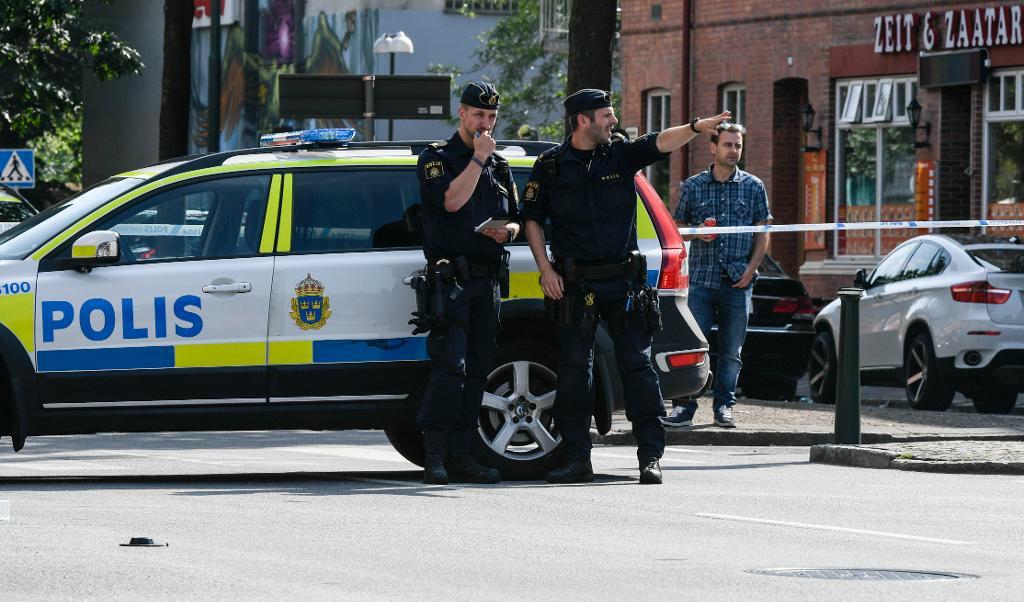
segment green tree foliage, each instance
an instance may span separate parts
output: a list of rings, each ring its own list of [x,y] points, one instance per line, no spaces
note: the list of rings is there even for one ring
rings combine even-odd
[[[498,88],[501,98],[498,129],[503,137],[514,138],[517,128],[526,123],[537,128],[542,139],[560,140],[563,130],[561,104],[566,83],[567,59],[564,54],[544,51],[538,38],[540,14],[540,0],[519,0],[516,13],[498,21],[495,27],[478,35],[480,45],[472,56],[474,64],[468,69],[450,65],[431,65],[431,73],[449,73],[453,75],[453,92],[457,99],[462,86],[471,81],[472,74],[482,72],[489,75],[482,78],[492,82]],[[474,16],[467,10],[463,10],[469,17]]]
[[[142,73],[143,65],[138,52],[119,40],[115,34],[83,17],[86,0],[1,0],[0,5],[0,129],[0,147],[7,148],[25,146],[27,142],[45,134],[55,132],[80,115],[83,100],[82,81],[83,70],[90,70],[101,82],[126,75]]]

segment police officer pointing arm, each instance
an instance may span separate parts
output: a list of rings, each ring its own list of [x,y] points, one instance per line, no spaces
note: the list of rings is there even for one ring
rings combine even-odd
[[[423,432],[426,455],[424,483],[446,484],[448,480],[488,484],[501,480],[499,471],[478,464],[470,453],[487,377],[494,361],[500,291],[507,288],[508,255],[502,246],[519,233],[517,194],[507,161],[497,153],[492,135],[500,99],[493,85],[478,81],[465,86],[459,108],[460,127],[449,140],[430,145],[420,156],[417,169],[422,195],[426,283],[419,291],[418,307],[427,308],[412,321],[417,327],[416,333],[429,328],[427,349],[431,362],[430,380],[416,421]],[[479,226],[492,219],[508,220],[506,224],[477,231]]]
[[[727,113],[647,135],[630,142],[610,137],[617,122],[607,91],[583,89],[567,97],[564,102],[572,133],[561,145],[539,156],[523,195],[525,231],[540,272],[540,283],[557,327],[560,350],[557,391],[553,414],[562,437],[567,463],[549,472],[546,479],[556,484],[593,481],[589,427],[594,400],[593,377],[593,347],[598,319],[607,320],[626,397],[627,416],[633,425],[642,484],[657,484],[663,481],[659,462],[664,450],[665,432],[659,418],[665,414],[659,382],[650,358],[653,333],[661,328],[657,291],[647,284],[646,260],[638,251],[636,228],[636,194],[633,179],[637,171],[653,163],[729,117]],[[549,219],[551,224],[551,259],[547,255],[543,224]]]

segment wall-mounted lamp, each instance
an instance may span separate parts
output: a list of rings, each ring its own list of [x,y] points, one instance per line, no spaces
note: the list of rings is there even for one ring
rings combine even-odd
[[[808,134],[816,134],[818,138],[818,144],[815,146],[808,144],[804,146],[804,151],[817,151],[821,149],[821,142],[823,129],[820,125],[817,129],[812,129],[815,115],[815,111],[812,105],[808,102],[801,111],[802,124],[803,130]]]
[[[922,107],[914,97],[906,107],[908,119],[915,132],[914,148],[924,148],[930,146],[929,139],[930,139],[931,125],[929,121],[923,125],[919,125],[920,121]],[[925,140],[921,142],[917,141],[917,130],[925,129]]]

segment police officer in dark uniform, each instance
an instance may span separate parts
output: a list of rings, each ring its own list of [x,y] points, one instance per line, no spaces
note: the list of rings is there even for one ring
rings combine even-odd
[[[499,95],[492,84],[477,81],[466,86],[461,96],[459,129],[448,141],[432,144],[419,157],[417,172],[421,187],[427,279],[437,284],[434,298],[446,307],[434,309],[434,320],[426,324],[421,316],[412,323],[431,327],[426,346],[432,362],[429,384],[418,415],[426,450],[425,483],[446,484],[448,480],[488,484],[500,480],[500,471],[478,464],[471,454],[471,444],[476,432],[486,379],[494,362],[501,288],[507,288],[507,253],[502,246],[518,234],[518,198],[507,161],[495,152],[495,140],[491,137],[499,105]],[[488,219],[507,219],[509,223],[476,231]]]
[[[646,260],[638,252],[636,225],[636,194],[633,182],[634,174],[728,118],[728,113],[642,136],[631,142],[611,136],[617,123],[608,92],[585,88],[565,98],[564,104],[572,133],[561,145],[539,156],[523,195],[523,214],[527,238],[540,271],[540,283],[557,325],[560,350],[557,392],[553,415],[564,442],[567,463],[547,473],[549,483],[591,482],[594,478],[590,457],[591,445],[589,428],[594,399],[593,380],[593,344],[598,319],[606,320],[615,346],[616,359],[626,397],[626,408],[637,442],[641,484],[661,484],[662,476],[659,461],[664,452],[665,432],[658,418],[665,414],[659,382],[650,357],[653,333],[660,329],[657,291],[647,284]],[[551,221],[551,260],[546,253],[543,223]]]

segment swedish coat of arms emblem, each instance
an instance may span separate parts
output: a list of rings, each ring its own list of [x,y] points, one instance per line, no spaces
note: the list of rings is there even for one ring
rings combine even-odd
[[[291,310],[290,315],[300,329],[307,330],[314,330],[322,328],[331,316],[331,312],[328,297],[324,295],[325,291],[324,285],[313,278],[310,273],[307,277],[297,284],[294,290],[296,295],[291,300]]]

